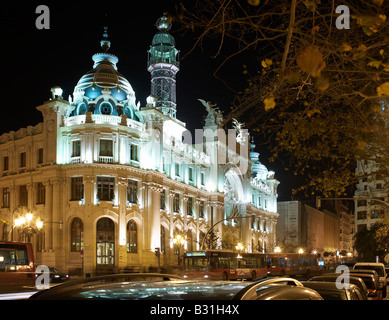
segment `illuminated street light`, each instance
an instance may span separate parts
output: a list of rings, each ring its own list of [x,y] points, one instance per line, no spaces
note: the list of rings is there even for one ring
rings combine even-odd
[[[35,234],[39,233],[40,231],[43,227],[43,222],[38,217],[36,220],[34,225],[33,221],[34,217],[32,213],[28,212],[23,216],[19,217],[14,220],[14,224],[13,228],[17,228],[19,232],[19,233],[24,234],[27,238],[27,242],[31,242],[31,237]]]
[[[280,253],[281,252],[281,248],[278,246],[276,246],[274,250],[275,253]]]
[[[181,263],[181,261],[180,250],[183,245],[184,249],[185,249],[187,242],[185,238],[182,235],[178,234],[172,239],[173,246],[175,246],[177,250],[178,260],[178,265],[182,264]]]
[[[299,254],[303,254],[304,251],[301,247],[298,251]]]
[[[243,251],[244,247],[242,243],[239,242],[237,246],[235,247],[237,251]]]

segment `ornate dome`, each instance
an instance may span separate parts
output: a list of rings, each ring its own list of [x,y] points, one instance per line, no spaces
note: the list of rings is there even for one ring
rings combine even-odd
[[[106,26],[101,45],[104,52],[95,54],[92,57],[94,64],[92,69],[82,76],[75,87],[73,95],[75,108],[72,115],[77,115],[84,114],[88,111],[92,111],[95,114],[102,114],[119,115],[123,113],[134,120],[135,112],[138,108],[135,104],[135,93],[131,85],[128,81],[122,74],[118,72],[117,67],[118,57],[107,52],[110,47],[110,42],[108,38]]]

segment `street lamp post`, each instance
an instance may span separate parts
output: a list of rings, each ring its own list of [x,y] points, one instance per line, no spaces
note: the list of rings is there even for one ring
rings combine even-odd
[[[177,250],[178,260],[178,264],[180,267],[181,263],[181,259],[180,252],[181,247],[185,245],[186,243],[186,239],[181,235],[179,234],[175,236],[172,241],[173,241],[173,246],[176,246]]]
[[[31,237],[35,234],[39,233],[43,227],[43,223],[40,219],[39,217],[33,221],[34,217],[32,213],[28,212],[23,216],[21,216],[15,219],[13,229],[16,228],[18,229],[19,233],[24,234],[27,238],[27,242],[31,242]]]

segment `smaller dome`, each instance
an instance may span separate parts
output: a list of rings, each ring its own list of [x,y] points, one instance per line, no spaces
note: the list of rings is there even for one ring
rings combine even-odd
[[[152,45],[159,45],[163,44],[168,45],[175,46],[175,41],[174,37],[170,34],[165,32],[157,32],[154,36],[152,40]]]

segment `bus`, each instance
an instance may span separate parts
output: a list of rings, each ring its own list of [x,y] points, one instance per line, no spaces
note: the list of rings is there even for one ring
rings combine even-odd
[[[267,276],[266,255],[261,253],[239,253],[226,250],[205,250],[203,251],[193,251],[184,253],[184,257],[183,276],[190,278],[201,278],[226,280],[247,279],[253,280]]]
[[[267,263],[268,275],[273,276],[296,275],[308,275],[312,271],[320,270],[319,269],[318,261],[316,256],[311,254],[275,253],[273,254],[267,254]]]
[[[34,285],[35,267],[32,244],[28,243],[8,241],[0,241],[0,284],[2,287],[7,286],[11,286]]]

